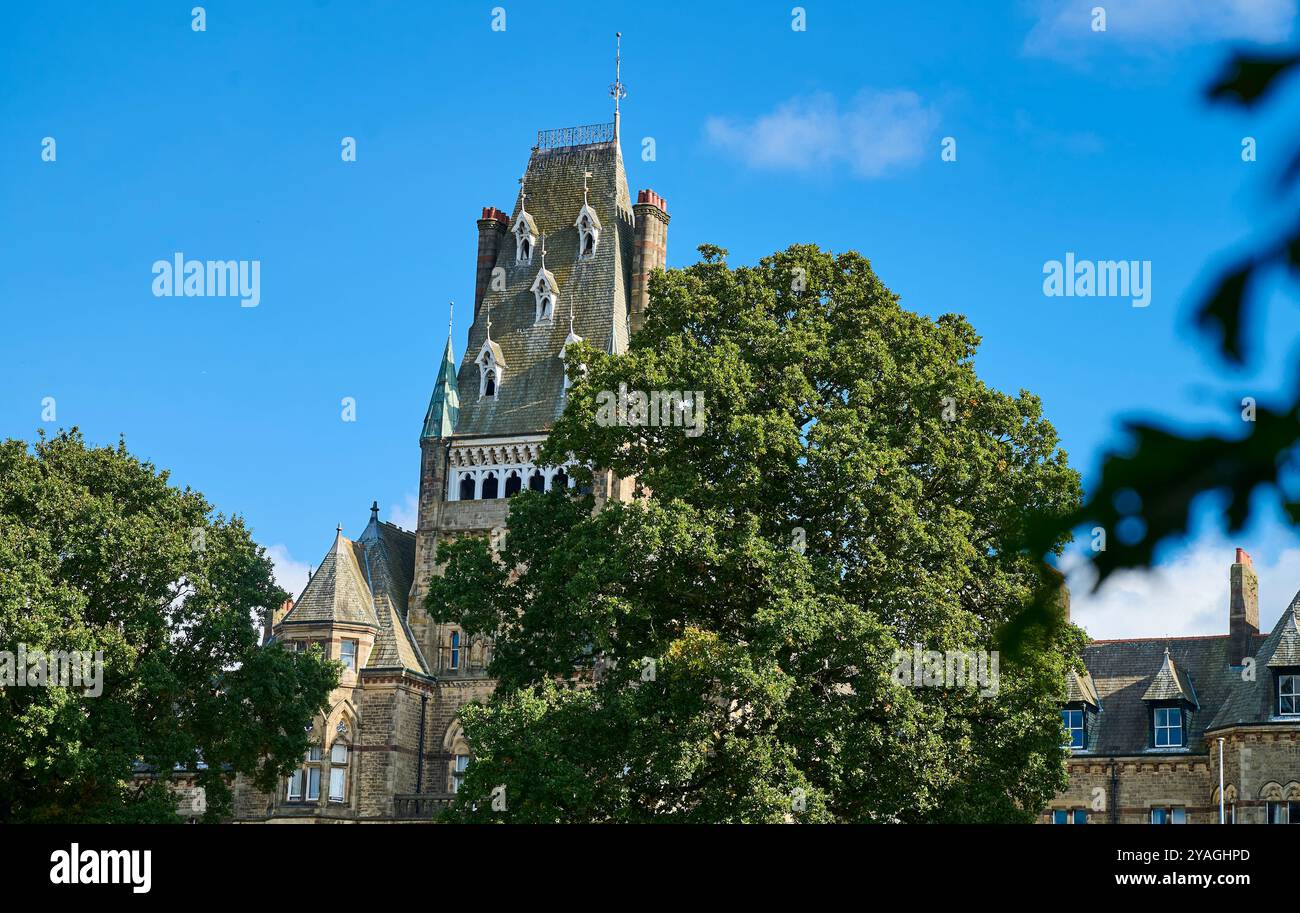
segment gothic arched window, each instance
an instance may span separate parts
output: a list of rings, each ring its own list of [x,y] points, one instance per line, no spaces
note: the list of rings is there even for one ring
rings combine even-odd
[[[515,469],[511,469],[506,473],[505,488],[504,493],[507,498],[519,492],[522,486],[522,479],[521,472]]]
[[[481,495],[482,499],[495,499],[499,497],[499,485],[497,473],[494,471],[490,471],[484,474],[482,482]]]
[[[569,478],[565,469],[559,469],[554,475],[552,479],[552,489],[567,489],[569,482]]]
[[[545,474],[539,469],[534,469],[529,478],[529,489],[532,491],[541,492],[545,492]]]
[[[461,473],[459,488],[459,500],[473,500],[475,497],[475,481],[472,473]]]

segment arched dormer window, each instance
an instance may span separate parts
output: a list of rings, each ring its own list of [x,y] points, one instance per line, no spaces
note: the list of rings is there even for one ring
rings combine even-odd
[[[585,202],[574,225],[579,233],[579,260],[587,260],[593,257],[598,247],[601,224],[594,210]]]
[[[475,360],[480,370],[480,398],[494,398],[498,395],[506,365],[499,346],[489,336]]]
[[[522,209],[512,229],[516,242],[516,264],[531,264],[536,249],[538,232],[535,222],[530,214]]]
[[[543,266],[530,288],[535,297],[535,325],[549,325],[553,323],[556,304],[558,300],[559,289],[554,276]]]

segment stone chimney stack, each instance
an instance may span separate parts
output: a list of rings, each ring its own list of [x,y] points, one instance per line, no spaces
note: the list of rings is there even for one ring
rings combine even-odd
[[[264,627],[262,641],[263,646],[269,642],[272,636],[274,627],[279,625],[293,607],[294,599],[286,599],[280,606],[267,612],[264,621]]]
[[[477,320],[478,309],[488,288],[502,240],[509,230],[509,217],[502,211],[494,207],[485,207],[482,211],[482,216],[477,222],[479,238],[478,247],[475,296],[474,301],[474,319]]]
[[[1253,656],[1255,651],[1255,639],[1259,632],[1259,614],[1258,581],[1250,556],[1243,548],[1237,548],[1235,560],[1230,569],[1230,662],[1234,665],[1241,665],[1245,657]]]
[[[663,268],[666,263],[666,238],[669,219],[666,202],[654,190],[644,189],[638,192],[638,201],[633,208],[635,218],[634,249],[631,291],[629,302],[630,320],[630,329],[633,334],[643,325],[649,304],[649,282],[651,272],[657,268]]]

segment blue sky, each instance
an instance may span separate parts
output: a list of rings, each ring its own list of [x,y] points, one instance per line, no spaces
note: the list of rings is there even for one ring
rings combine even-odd
[[[1280,112],[1253,118],[1205,107],[1199,92],[1233,43],[1290,39],[1296,0],[1135,0],[1107,3],[1107,31],[1091,30],[1088,2],[861,4],[804,3],[806,31],[792,30],[791,3],[660,4],[533,2],[359,3],[207,2],[205,32],[192,31],[191,2],[3,4],[0,16],[0,297],[6,313],[0,344],[0,436],[31,439],[38,428],[77,425],[96,443],[118,439],[227,511],[243,513],[293,591],[328,546],[337,522],[356,535],[373,499],[397,522],[413,524],[420,426],[445,340],[448,299],[456,299],[455,352],[462,356],[474,281],[475,219],[486,204],[510,210],[536,130],[609,120],[614,31],[624,32],[624,150],[633,191],[652,186],[670,205],[669,266],[690,264],[703,241],[726,246],[735,265],[798,242],[861,251],[913,311],[965,313],[985,338],[977,369],[992,386],[1039,393],[1075,464],[1091,479],[1122,415],[1144,414],[1233,429],[1241,396],[1267,397],[1290,382],[1291,304],[1276,294],[1252,329],[1266,356],[1256,372],[1228,372],[1189,329],[1188,313],[1209,265],[1246,240],[1270,211],[1267,190],[1291,138]],[[1266,623],[1300,585],[1300,542],[1276,520],[1227,540],[1208,509],[1199,538],[1164,554],[1164,578],[1127,576],[1090,597],[1076,587],[1075,616],[1096,636],[1223,632],[1230,545],[1248,547],[1260,569]],[[1118,298],[1045,298],[1042,264],[1070,252],[1084,259],[1150,260],[1153,298],[1145,309]],[[153,297],[151,264],[178,251],[197,258],[260,260],[261,300]],[[1256,137],[1259,161],[1241,161],[1242,137]],[[342,137],[356,137],[357,162],[340,161]],[[357,422],[341,421],[341,398],[355,397]],[[940,160],[942,138],[956,139],[957,161]],[[641,161],[642,137],[654,137],[656,161]],[[56,139],[56,161],[42,161],[43,138]],[[42,423],[44,398],[56,400],[57,420]],[[492,30],[493,6],[505,7],[505,31]]]

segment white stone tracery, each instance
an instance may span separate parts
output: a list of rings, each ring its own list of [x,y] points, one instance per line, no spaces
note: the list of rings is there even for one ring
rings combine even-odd
[[[574,483],[568,464],[561,466],[540,466],[536,463],[542,440],[470,444],[452,447],[449,454],[446,497],[448,501],[484,499],[484,483],[495,478],[497,485],[497,498],[505,498],[508,479],[514,477],[520,479],[520,490],[528,490],[534,486],[534,476],[540,473],[543,492],[552,490],[558,475],[567,487],[573,487]],[[472,484],[472,497],[462,497],[462,489],[468,494]]]

